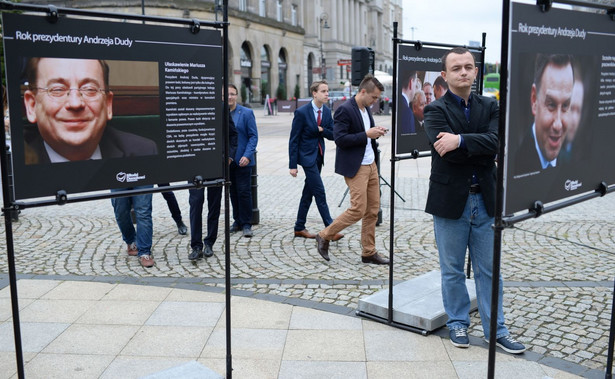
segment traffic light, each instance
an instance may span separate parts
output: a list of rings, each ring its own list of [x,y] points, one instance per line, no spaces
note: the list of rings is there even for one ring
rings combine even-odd
[[[351,53],[352,62],[351,81],[352,86],[359,86],[366,73],[374,73],[375,58],[373,49],[366,47],[353,47]]]

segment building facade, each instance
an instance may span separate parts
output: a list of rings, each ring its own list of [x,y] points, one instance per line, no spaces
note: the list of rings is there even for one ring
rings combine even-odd
[[[350,64],[352,46],[364,46],[372,48],[375,53],[375,69],[392,73],[393,60],[392,41],[394,20],[399,23],[398,31],[402,31],[402,0],[228,0],[229,34],[229,82],[235,84],[240,90],[241,102],[263,103],[266,97],[275,98],[309,97],[309,85],[315,80],[323,78],[328,80],[332,89],[341,88],[350,80]],[[99,11],[149,15],[222,21],[222,0],[177,0],[172,2],[157,0],[127,1],[113,0],[90,0],[40,1],[24,1],[33,4],[51,4],[62,7],[91,9]]]

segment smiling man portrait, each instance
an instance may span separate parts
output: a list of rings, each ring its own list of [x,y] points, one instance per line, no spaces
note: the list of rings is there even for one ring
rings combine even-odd
[[[24,131],[25,157],[25,164],[56,163],[61,162],[152,155],[157,154],[157,147],[154,141],[131,133],[123,132],[107,126],[113,115],[113,93],[109,89],[109,68],[106,62],[102,60],[55,58],[31,58],[26,65],[27,90],[23,93],[27,120],[31,123]]]

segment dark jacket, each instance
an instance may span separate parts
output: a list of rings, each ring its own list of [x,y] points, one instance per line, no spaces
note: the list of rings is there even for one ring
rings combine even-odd
[[[117,130],[111,127],[107,126],[99,143],[102,159],[130,157],[139,156],[156,155],[158,151],[156,143],[150,139],[133,134]],[[47,153],[41,136],[36,125],[29,125],[24,133],[25,151],[26,164],[40,164],[51,163]]]
[[[495,156],[498,150],[498,121],[499,111],[497,101],[491,98],[472,94],[470,117],[470,122],[467,121],[462,109],[448,90],[444,96],[426,106],[424,110],[425,122],[424,126],[431,146],[432,158],[430,182],[425,212],[441,217],[452,219],[458,219],[462,215],[469,193],[473,173],[477,176],[488,215],[493,217],[495,212],[496,178]],[[434,150],[433,145],[437,140],[436,136],[441,132],[447,132],[462,135],[466,148],[459,148],[449,152],[442,157]]]
[[[351,178],[355,176],[361,166],[367,142],[367,136],[363,124],[361,113],[354,96],[341,105],[335,112],[334,126],[333,130],[334,138],[337,148],[336,152],[335,173]],[[366,107],[370,121],[370,128],[375,126],[374,120],[371,113],[370,109]],[[374,138],[370,141],[376,157],[377,155],[377,143]]]
[[[315,165],[320,143],[324,160],[325,148],[324,137],[333,141],[333,120],[330,109],[323,105],[321,116],[321,125],[323,132],[319,132],[313,109],[312,102],[302,106],[295,111],[289,141],[289,169],[296,169],[298,164],[307,167]]]

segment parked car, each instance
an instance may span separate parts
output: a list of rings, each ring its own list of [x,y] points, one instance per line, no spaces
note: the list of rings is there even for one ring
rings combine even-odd
[[[331,103],[332,103],[337,100],[346,100],[348,97],[348,93],[342,90],[333,90],[329,91],[329,99]]]
[[[499,101],[499,90],[495,88],[489,87],[485,88],[483,88],[483,94],[484,96],[493,97],[497,100]]]

